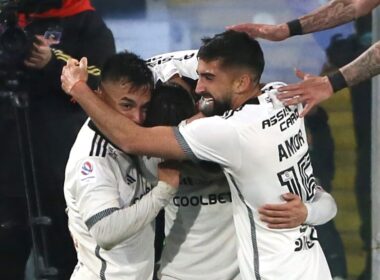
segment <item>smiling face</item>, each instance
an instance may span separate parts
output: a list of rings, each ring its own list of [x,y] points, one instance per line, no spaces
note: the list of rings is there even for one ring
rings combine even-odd
[[[145,122],[147,108],[151,98],[151,94],[150,89],[146,86],[137,87],[133,87],[131,83],[127,83],[119,81],[107,81],[102,83],[99,89],[99,93],[101,97],[106,103],[119,112],[137,124],[141,125]]]
[[[205,98],[211,98],[215,101],[213,103],[214,109],[214,113],[220,114],[227,110],[232,108],[232,101],[235,90],[235,84],[237,76],[232,70],[228,70],[222,67],[220,60],[206,61],[199,59],[198,64],[197,70],[199,77],[196,88],[195,92]]]

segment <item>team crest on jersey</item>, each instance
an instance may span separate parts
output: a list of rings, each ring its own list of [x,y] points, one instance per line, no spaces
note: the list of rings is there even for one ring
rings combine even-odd
[[[86,176],[89,175],[93,172],[93,164],[89,161],[85,161],[87,162],[84,162],[81,168],[81,173]]]

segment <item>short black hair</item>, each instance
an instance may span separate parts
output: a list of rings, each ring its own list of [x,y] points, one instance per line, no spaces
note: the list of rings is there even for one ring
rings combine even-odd
[[[144,60],[137,55],[133,53],[127,51],[123,51],[113,55],[108,58],[104,64],[102,68],[101,75],[101,82],[109,81],[114,82],[123,81],[131,83],[133,87],[137,88],[144,87],[153,88],[153,75],[151,71],[147,66]]]
[[[222,33],[217,34],[213,37],[206,37],[202,39],[203,44],[199,50],[198,54],[198,58],[207,62],[219,59],[222,63],[222,67],[244,67],[250,69],[255,76],[257,82],[260,80],[265,65],[263,52],[257,40],[250,37],[246,33],[229,30]]]
[[[145,122],[145,126],[156,126],[160,125],[169,126],[174,126],[178,125],[181,121],[190,117],[195,114],[195,106],[194,101],[190,93],[185,90],[184,88],[179,85],[172,83],[167,83],[157,86],[153,91],[151,100],[148,107],[147,113],[147,117]]]

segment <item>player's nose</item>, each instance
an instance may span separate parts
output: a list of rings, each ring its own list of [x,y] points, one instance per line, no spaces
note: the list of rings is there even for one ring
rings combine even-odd
[[[195,92],[198,94],[200,94],[206,91],[206,89],[202,82],[199,80],[198,81],[196,85]]]

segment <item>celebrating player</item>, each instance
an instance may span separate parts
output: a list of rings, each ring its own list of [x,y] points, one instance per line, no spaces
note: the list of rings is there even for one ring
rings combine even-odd
[[[178,172],[168,168],[164,168],[158,173],[162,181],[153,189],[140,174],[140,169],[136,163],[136,158],[123,152],[100,132],[91,120],[87,120],[80,131],[70,154],[66,169],[64,192],[68,210],[69,222],[69,227],[77,251],[78,263],[70,279],[86,280],[101,279],[124,279],[147,280],[153,278],[154,253],[153,249],[154,235],[154,229],[152,222],[159,211],[170,200],[177,190],[178,182]],[[145,119],[147,105],[151,97],[151,90],[153,83],[151,71],[147,67],[144,61],[131,53],[126,52],[112,56],[103,67],[100,87],[97,95],[125,118],[140,126]]]
[[[305,203],[314,200],[316,186],[309,157],[303,120],[297,116],[301,106],[281,107],[275,100],[276,86],[269,87],[261,94],[259,80],[264,67],[263,55],[259,44],[246,34],[233,31],[228,31],[206,39],[198,54],[199,60],[197,71],[199,75],[196,92],[209,99],[214,109],[218,111],[225,111],[224,115],[200,119],[178,128],[164,127],[142,128],[129,121],[102,102],[81,80],[85,79],[85,59],[78,64],[72,59],[64,69],[61,79],[64,90],[73,96],[89,114],[100,129],[115,143],[125,151],[133,153],[173,159],[185,159],[213,161],[221,166],[228,180],[232,197],[239,266],[242,279],[332,279],[327,264],[317,239],[316,232],[312,226],[304,225],[284,230],[271,229],[259,219],[259,207],[269,203],[280,203],[282,194],[289,192],[299,195]]]

